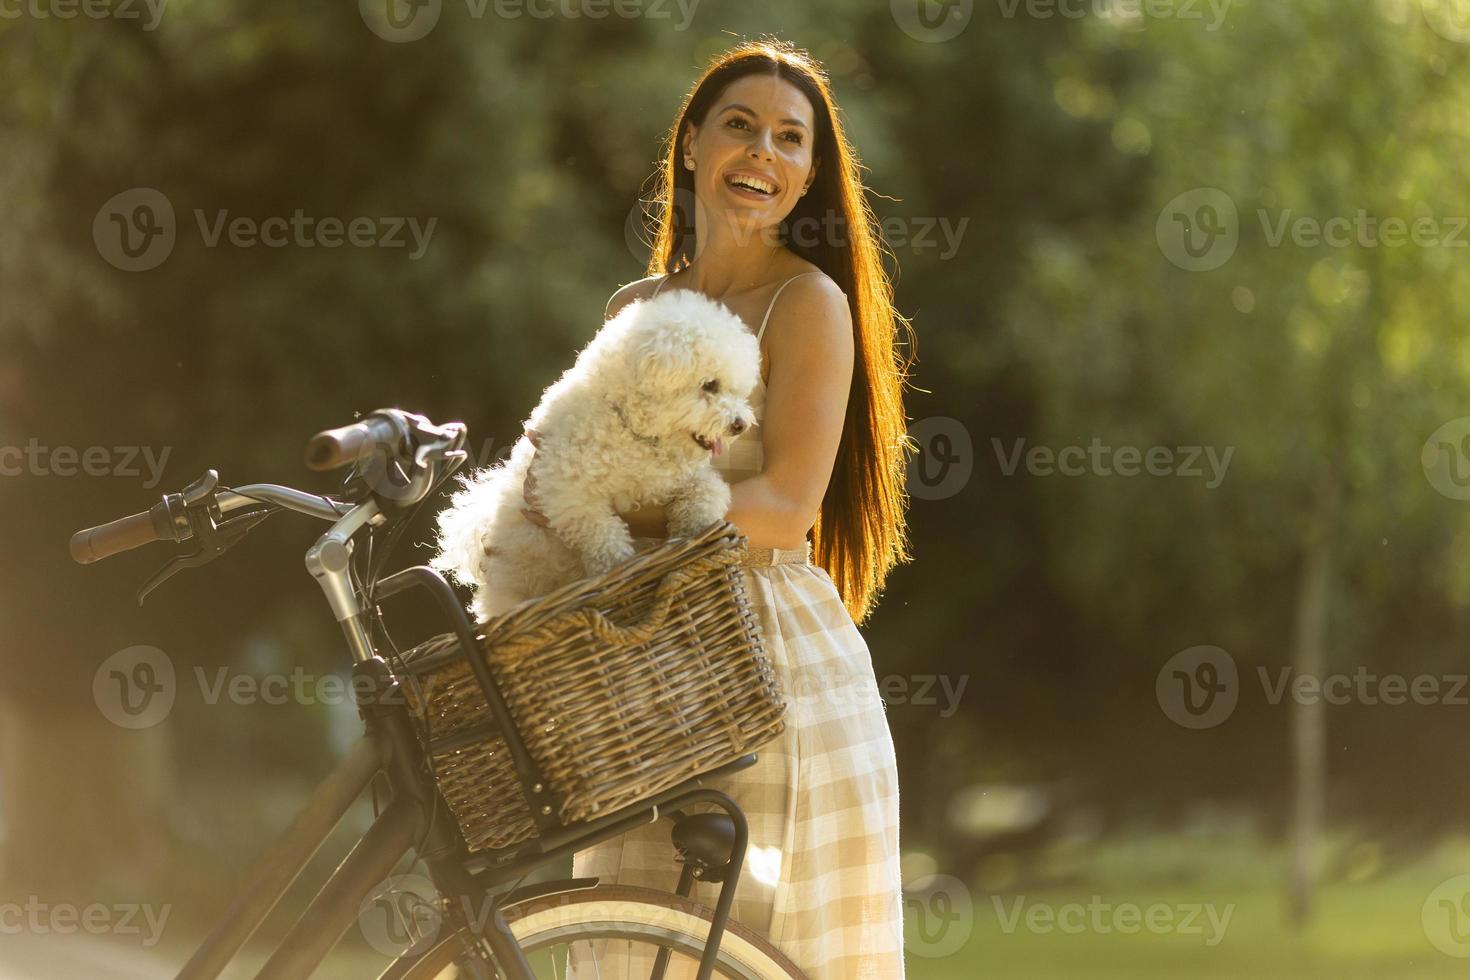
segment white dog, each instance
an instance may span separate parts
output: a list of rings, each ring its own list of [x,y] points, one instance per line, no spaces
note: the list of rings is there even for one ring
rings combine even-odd
[[[673,289],[650,300],[635,300],[606,322],[560,379],[547,389],[526,425],[538,432],[539,450],[522,434],[506,460],[459,479],[462,488],[438,516],[438,553],[429,564],[476,591],[471,610],[481,621],[583,577],[600,575],[636,553],[629,527],[617,514],[645,503],[667,507],[669,536],[691,536],[727,514],[730,490],[710,460],[757,420],[747,400],[759,379],[759,341],[741,319],[723,305],[691,290]],[[550,526],[538,527],[523,516],[523,485],[534,453],[536,501]]]

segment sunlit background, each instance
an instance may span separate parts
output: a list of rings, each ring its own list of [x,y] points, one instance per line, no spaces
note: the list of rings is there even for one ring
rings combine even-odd
[[[215,467],[224,481],[333,489],[301,463],[308,435],[385,404],[468,423],[478,463],[507,451],[539,397],[596,329],[610,293],[644,273],[640,202],[681,98],[710,56],[767,31],[806,48],[826,66],[885,228],[899,305],[919,336],[909,429],[922,448],[909,475],[913,548],[865,630],[900,755],[908,974],[911,978],[1441,978],[1470,971],[1470,633],[1470,10],[1456,0],[934,0],[433,2],[415,15],[399,1],[0,2],[0,536],[5,554],[0,609],[0,978],[169,977],[225,907],[244,873],[361,728],[340,686],[347,650],[301,558],[320,528],[302,516],[278,516],[220,561],[172,578],[138,608],[134,591],[171,553],[161,544],[85,568],[67,556],[72,531],[138,511]],[[139,725],[104,697],[109,659],[140,645],[160,650],[175,671],[172,709]],[[375,976],[372,943],[350,933],[322,976]],[[372,815],[366,799],[305,875],[318,882]],[[256,964],[312,892],[303,881],[244,958]],[[397,627],[408,640],[440,630],[430,611],[405,600]],[[428,558],[426,512],[399,562]],[[126,248],[117,231],[132,221],[152,245]]]

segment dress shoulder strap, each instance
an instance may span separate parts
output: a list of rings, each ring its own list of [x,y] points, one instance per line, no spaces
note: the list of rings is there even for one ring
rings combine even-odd
[[[819,272],[809,272],[800,274],[790,278],[783,282],[774,293],[757,334],[757,339],[760,340],[767,325],[768,321],[777,299],[782,291],[793,281],[805,275],[815,275]]]

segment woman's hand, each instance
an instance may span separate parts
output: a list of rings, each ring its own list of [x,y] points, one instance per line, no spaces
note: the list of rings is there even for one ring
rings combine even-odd
[[[541,527],[549,527],[549,520],[537,509],[538,505],[532,496],[536,482],[529,463],[523,486],[523,497],[528,506],[521,509],[522,515],[530,522]],[[527,438],[535,448],[539,448],[539,432],[529,427],[523,430]],[[533,448],[532,463],[535,454]]]

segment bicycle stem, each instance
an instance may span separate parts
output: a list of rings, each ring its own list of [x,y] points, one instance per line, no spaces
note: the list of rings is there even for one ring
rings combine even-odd
[[[353,546],[351,538],[362,526],[382,517],[376,501],[370,499],[355,507],[332,526],[307,552],[305,562],[308,570],[321,586],[335,617],[341,626],[355,662],[366,662],[375,656],[369,629],[350,577],[350,566]]]

